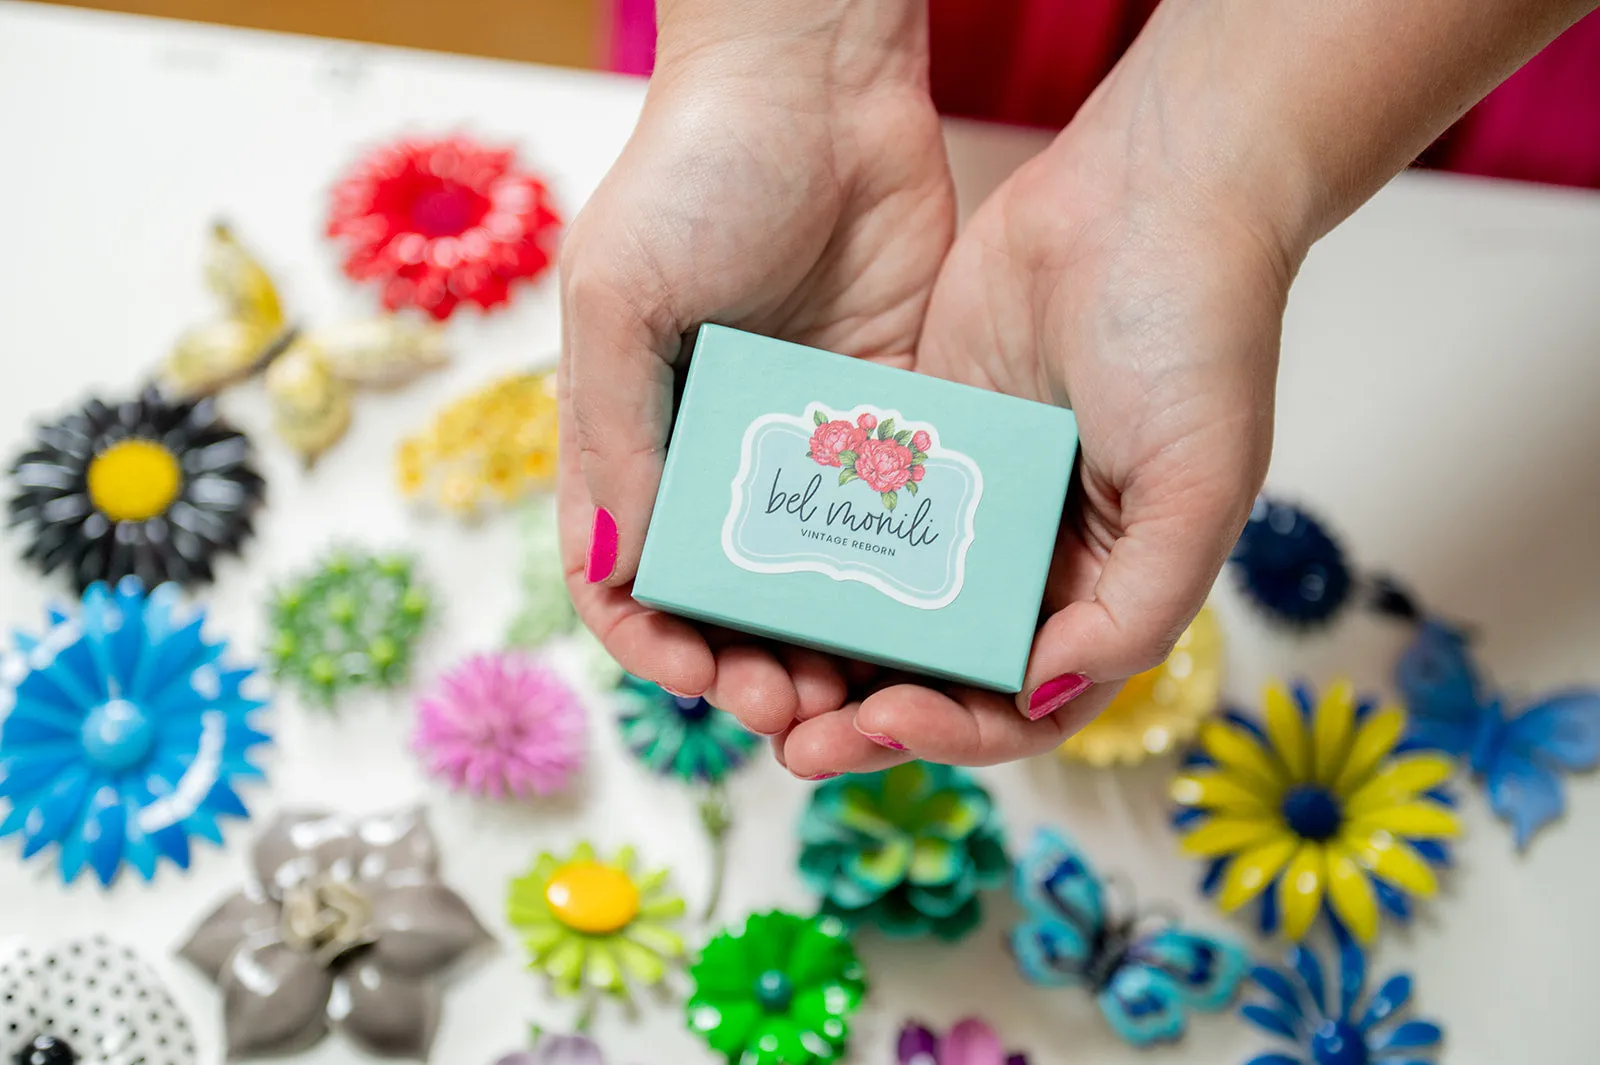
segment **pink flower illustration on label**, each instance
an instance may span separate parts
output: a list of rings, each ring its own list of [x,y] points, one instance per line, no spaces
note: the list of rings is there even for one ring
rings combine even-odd
[[[936,425],[909,419],[896,410],[860,405],[842,411],[813,402],[797,413],[771,412],[757,417],[742,434],[740,461],[722,531],[723,554],[740,568],[759,573],[819,573],[836,581],[862,583],[904,604],[920,609],[940,609],[960,595],[982,489],[982,472],[970,456],[942,444]]]
[[[864,442],[858,451],[853,468],[856,475],[872,489],[881,493],[894,493],[911,482],[910,477],[914,461],[911,449],[892,440],[873,440]]]
[[[842,485],[858,480],[878,494],[885,509],[892,512],[897,508],[901,490],[916,495],[933,439],[927,430],[896,429],[894,417],[880,419],[872,413],[861,413],[853,424],[843,419],[831,419],[819,408],[812,414],[815,426],[806,455],[820,465],[841,469],[837,484]]]
[[[868,440],[868,431],[844,420],[832,420],[818,424],[811,438],[809,456],[820,465],[839,468],[842,464],[840,457],[841,452],[855,452]]]

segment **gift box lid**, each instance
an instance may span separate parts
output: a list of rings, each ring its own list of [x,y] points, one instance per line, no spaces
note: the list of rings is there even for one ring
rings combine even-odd
[[[698,332],[633,593],[636,600],[669,612],[842,655],[1002,691],[1017,692],[1022,682],[1076,450],[1076,420],[1071,411],[724,327],[705,324]]]

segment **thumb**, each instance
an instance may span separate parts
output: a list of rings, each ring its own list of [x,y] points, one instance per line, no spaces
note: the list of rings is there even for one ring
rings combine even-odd
[[[1036,633],[1022,692],[1017,696],[1019,709],[1033,721],[1050,715],[1096,685],[1114,684],[1162,663],[1203,604],[1245,522],[1256,488],[1242,483],[1225,493],[1190,492],[1168,496],[1163,515],[1132,522],[1113,544],[1094,583],[1091,597],[1071,602],[1051,615]],[[1073,544],[1072,553],[1086,555],[1081,545]]]
[[[590,584],[626,585],[635,576],[661,475],[672,415],[674,367],[682,337],[666,307],[631,293],[651,291],[651,285],[631,289],[622,279],[597,272],[580,262],[562,276],[561,292],[563,319],[562,354],[569,383],[571,428],[581,470],[593,507],[585,577]]]

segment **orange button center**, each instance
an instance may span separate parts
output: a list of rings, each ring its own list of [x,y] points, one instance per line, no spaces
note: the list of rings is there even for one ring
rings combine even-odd
[[[594,861],[573,861],[559,868],[551,877],[545,889],[545,898],[554,916],[570,929],[583,933],[601,935],[617,932],[631,922],[639,912],[640,899],[637,887],[623,871]]]

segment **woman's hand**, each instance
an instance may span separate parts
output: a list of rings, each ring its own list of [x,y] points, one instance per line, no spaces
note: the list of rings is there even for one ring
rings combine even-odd
[[[776,0],[757,6],[681,0],[663,4],[659,62],[640,121],[622,156],[572,226],[562,252],[561,289],[565,329],[559,375],[562,410],[561,524],[564,561],[578,613],[625,669],[684,694],[703,694],[759,731],[778,733],[799,716],[837,710],[846,696],[840,672],[825,656],[712,631],[641,606],[629,594],[657,490],[671,418],[673,377],[685,333],[709,320],[907,366],[913,355],[936,275],[954,233],[954,202],[939,124],[927,93],[924,13],[920,0]]]
[[[865,694],[864,701],[806,719],[784,737],[780,756],[796,775],[873,769],[913,756],[955,764],[993,764],[1047,751],[1103,709],[1123,679],[1161,662],[1203,602],[1260,489],[1270,452],[1279,335],[1287,291],[1305,245],[1264,206],[1289,199],[1239,194],[1236,186],[1209,187],[1183,164],[1195,157],[1132,114],[1108,115],[1122,104],[1112,86],[1053,145],[997,189],[961,233],[940,273],[914,364],[920,372],[1075,409],[1081,437],[1081,456],[1045,594],[1046,619],[1036,636],[1022,694],[1014,697],[964,688],[898,683]]]

